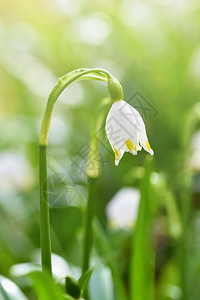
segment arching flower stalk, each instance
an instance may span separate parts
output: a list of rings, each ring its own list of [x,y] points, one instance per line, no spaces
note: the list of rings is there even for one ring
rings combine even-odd
[[[53,109],[56,102],[59,96],[65,88],[75,81],[93,79],[107,82],[112,85],[112,81],[117,83],[117,88],[110,89],[111,97],[112,99],[112,90],[114,93],[120,94],[118,98],[121,98],[122,90],[121,86],[117,80],[107,71],[103,69],[95,68],[94,69],[82,68],[71,72],[58,79],[57,83],[51,92],[48,99],[47,104],[42,123],[39,142],[39,176],[40,198],[40,228],[41,250],[42,269],[47,271],[52,275],[51,258],[51,243],[50,232],[49,209],[48,189],[47,170],[47,154],[48,134],[50,126]]]

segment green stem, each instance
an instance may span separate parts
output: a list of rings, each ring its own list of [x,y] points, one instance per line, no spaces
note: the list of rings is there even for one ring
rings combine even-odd
[[[88,270],[90,261],[90,256],[92,241],[92,221],[94,214],[94,203],[95,195],[94,197],[95,185],[96,179],[92,178],[89,178],[89,184],[88,199],[86,211],[86,219],[84,236],[83,253],[82,273],[83,273]]]
[[[94,193],[96,181],[100,174],[100,169],[99,160],[100,160],[98,152],[98,133],[104,123],[106,114],[109,106],[110,107],[111,102],[109,98],[104,98],[100,103],[97,108],[91,132],[90,143],[89,148],[88,163],[87,174],[89,182],[89,186],[88,199],[86,213],[86,220],[84,236],[83,258],[82,269],[83,274],[89,267],[89,263],[92,241],[92,221],[94,214],[94,209],[95,193]]]
[[[113,258],[113,249],[112,249],[108,240],[104,232],[100,223],[97,218],[95,218],[93,224],[94,231],[96,239],[97,239],[102,250],[104,254],[104,256],[111,271],[112,275],[113,281],[115,285],[117,297],[118,300],[126,300],[127,298],[127,294],[124,287],[123,283],[119,275],[119,272],[116,264],[114,259]]]
[[[42,267],[43,271],[48,271],[52,276],[51,263],[51,249],[50,230],[49,213],[48,192],[47,171],[47,147],[45,146],[40,145],[39,148],[39,176],[40,198],[40,229],[41,249],[41,253]]]
[[[146,161],[145,175],[141,183],[141,194],[137,222],[133,237],[132,255],[130,265],[130,274],[131,300],[155,300],[154,294],[155,290],[154,282],[155,264],[155,258],[156,252],[155,247],[155,243],[154,239],[152,235],[153,225],[153,221],[155,217],[155,205],[153,195],[151,188],[150,177],[152,172],[151,165],[151,159],[148,159],[147,163]]]
[[[95,69],[78,69],[67,74],[60,78],[59,78],[57,83],[51,92],[49,96],[47,104],[42,123],[40,135],[40,142],[38,142],[42,145],[47,145],[48,135],[49,130],[51,121],[52,111],[53,113],[53,108],[59,96],[65,88],[75,81],[85,79],[85,75],[91,74],[90,78],[93,79],[104,80],[105,78],[106,82],[109,78],[113,78],[113,76],[108,72],[106,70],[94,68]]]
[[[39,167],[40,173],[40,208],[41,230],[41,241],[42,263],[42,268],[47,270],[52,274],[51,267],[51,251],[49,217],[49,212],[48,193],[47,186],[48,188],[47,175],[46,148],[48,141],[48,134],[50,126],[53,109],[56,102],[59,96],[65,88],[75,81],[85,79],[91,79],[107,81],[111,80],[112,81],[114,77],[108,72],[106,70],[97,68],[91,69],[81,68],[83,69],[78,69],[71,72],[58,79],[57,83],[51,92],[49,96],[41,127],[39,143],[40,147],[39,151],[40,151]],[[84,258],[84,269],[86,268],[89,261],[88,257],[88,263],[86,258]],[[115,89],[115,85],[110,87],[108,86],[110,93]],[[91,224],[88,223],[86,228],[89,233],[90,231]],[[85,246],[86,249],[85,252],[88,253],[90,252],[87,248],[91,246]],[[88,213],[90,219],[90,207],[88,207]],[[93,188],[90,188],[89,196],[91,193]],[[117,87],[120,85],[117,80]]]
[[[188,246],[191,242],[191,238],[189,228],[189,222],[192,216],[192,207],[191,203],[192,203],[190,196],[191,187],[189,181],[189,175],[185,173],[185,178],[188,178],[188,183],[185,183],[185,184],[182,189],[182,193],[181,198],[182,202],[182,217],[183,229],[179,244],[180,269],[180,282],[182,290],[182,295],[181,300],[185,300],[189,299],[191,294],[190,283],[191,277],[192,277],[190,265],[191,255],[190,247]]]

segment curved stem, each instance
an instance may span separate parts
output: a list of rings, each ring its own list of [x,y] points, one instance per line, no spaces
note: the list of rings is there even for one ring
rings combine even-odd
[[[103,69],[97,68],[91,69],[81,68],[83,69],[78,69],[71,72],[58,79],[58,81],[49,96],[41,127],[40,137],[39,142],[39,150],[40,156],[39,163],[40,177],[39,175],[40,195],[40,213],[41,235],[41,246],[42,266],[43,270],[48,270],[50,274],[52,273],[51,268],[51,251],[50,232],[49,215],[48,188],[47,172],[46,149],[48,141],[48,134],[50,126],[53,108],[59,96],[65,88],[75,81],[85,79],[86,75],[88,79],[94,79],[106,81],[113,77],[110,73]],[[84,268],[89,264],[86,262]],[[88,229],[91,225],[87,225]],[[89,216],[90,219],[90,212],[88,212]]]
[[[101,69],[93,68],[95,69],[79,69],[71,72],[58,79],[57,83],[51,92],[49,96],[41,127],[40,138],[39,143],[42,145],[47,145],[48,138],[48,134],[50,126],[51,118],[54,105],[59,96],[65,88],[71,84],[73,82],[79,79],[80,80],[82,76],[85,80],[84,76],[90,73],[99,75],[94,79],[100,78],[100,80],[104,79],[105,81],[105,74],[107,78],[109,78],[113,77],[110,73],[105,70]]]

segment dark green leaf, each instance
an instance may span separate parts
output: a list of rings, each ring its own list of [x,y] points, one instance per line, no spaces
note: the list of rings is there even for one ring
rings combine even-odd
[[[87,287],[88,283],[89,280],[91,276],[94,269],[95,268],[92,268],[83,273],[81,277],[79,278],[78,282],[80,287],[81,293],[82,296],[85,291]]]
[[[146,166],[146,171],[143,179],[141,185],[141,196],[138,217],[133,242],[133,254],[131,264],[131,299],[144,300],[154,300],[154,277],[155,255],[155,247],[152,234],[152,229],[154,209],[155,204],[152,198],[152,191],[150,182],[151,168],[151,161],[147,161]]]
[[[38,298],[36,299],[41,300],[61,300],[65,299],[63,295],[62,296],[62,292],[58,285],[57,286],[51,277],[50,277],[46,274],[42,272],[36,271],[32,272],[27,275],[32,279],[34,288],[36,292]]]
[[[78,299],[79,298],[81,293],[78,281],[76,281],[73,277],[69,276],[67,276],[65,280],[65,286],[67,294],[68,294],[76,299]]]

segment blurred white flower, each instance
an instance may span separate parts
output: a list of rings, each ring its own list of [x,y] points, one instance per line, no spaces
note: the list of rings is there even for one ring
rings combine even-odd
[[[133,154],[133,155],[137,155],[137,151],[139,151],[142,149],[141,146],[148,152],[153,156],[154,152],[151,148],[147,138],[146,132],[145,125],[139,112],[126,102],[123,100],[119,100],[121,101],[114,102],[108,114],[106,121],[106,134],[113,150],[115,153],[115,165],[118,165],[120,160],[125,152],[129,152]]]
[[[0,284],[3,290],[5,290],[5,292],[1,293],[0,295],[2,295],[1,298],[2,300],[2,298],[6,291],[7,298],[8,299],[16,300],[18,299],[23,300],[27,300],[27,299],[21,291],[16,284],[7,278],[1,275],[0,276]]]
[[[117,228],[126,229],[131,228],[135,222],[137,218],[138,208],[139,206],[140,194],[139,190],[132,188],[130,188],[126,187],[117,192],[109,202],[106,207],[106,213],[109,223],[110,227],[114,229],[119,229]]]
[[[68,264],[64,258],[54,253],[51,254],[52,264],[52,271],[54,275],[54,277],[58,279],[59,278],[67,276],[71,276],[78,280],[78,279],[81,275],[81,271],[80,268],[71,264]],[[31,256],[31,260],[35,262],[36,263],[41,264],[41,253],[40,249],[36,249],[32,251]]]
[[[89,290],[91,298],[91,299],[100,300],[105,299],[114,300],[114,290],[112,276],[110,269],[106,266],[100,263],[96,264],[95,263],[95,268],[92,274],[91,278],[89,282]]]
[[[31,170],[30,166],[28,162],[23,155],[16,151],[8,151],[4,152],[0,152],[0,189],[2,193],[7,193],[5,194],[11,193],[15,191],[18,191],[25,190],[31,186],[32,178],[31,174]]]
[[[199,171],[200,169],[200,131],[198,131],[193,135],[191,143],[192,156],[191,154],[190,165],[189,163],[191,170],[195,171]]]

